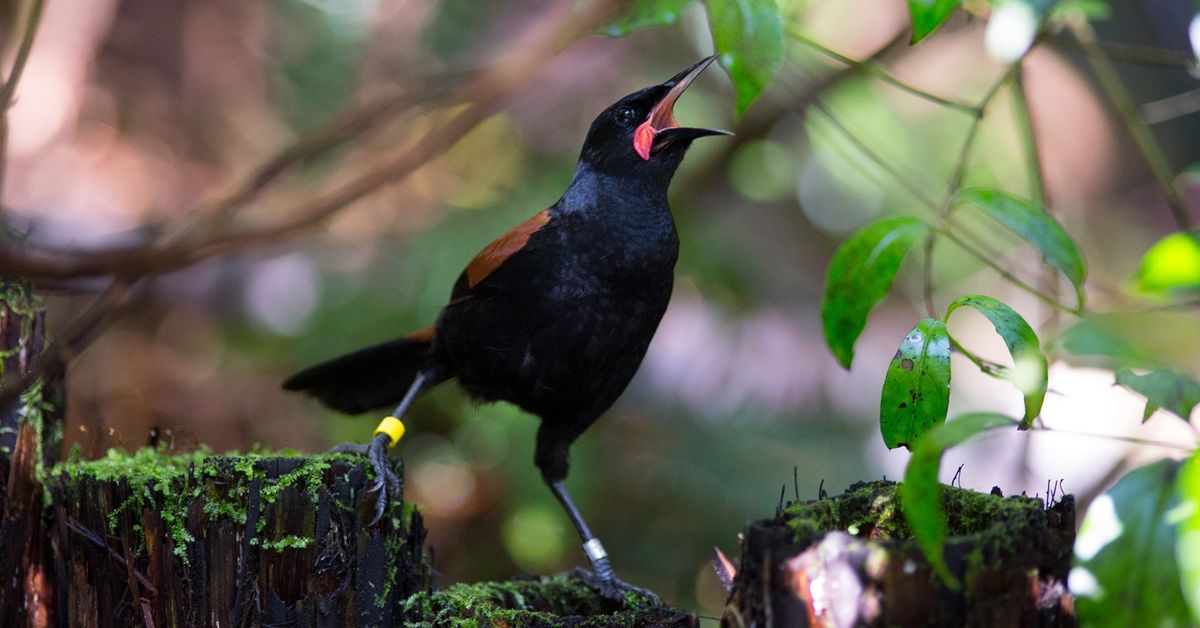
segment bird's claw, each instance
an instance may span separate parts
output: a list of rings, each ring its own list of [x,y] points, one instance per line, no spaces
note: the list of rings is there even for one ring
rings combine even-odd
[[[608,577],[603,577],[592,571],[577,566],[572,575],[594,590],[603,597],[615,601],[628,602],[631,593],[648,601],[651,606],[661,606],[661,600],[657,594],[650,590],[630,584],[615,577],[609,569]]]
[[[378,434],[365,444],[349,443],[338,445],[330,449],[327,453],[341,453],[361,455],[366,455],[371,464],[375,475],[375,481],[368,490],[377,493],[374,509],[374,517],[367,527],[374,527],[381,521],[387,510],[389,502],[399,499],[402,489],[402,484],[387,461],[387,450],[390,440],[386,434]]]

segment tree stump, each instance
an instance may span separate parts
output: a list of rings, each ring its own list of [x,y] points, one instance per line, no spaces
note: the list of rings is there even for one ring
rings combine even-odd
[[[57,459],[62,437],[62,385],[60,380],[38,381],[27,387],[17,385],[29,376],[44,348],[44,314],[40,303],[26,282],[0,281],[0,380],[4,384],[0,392],[0,538],[4,541],[0,548],[0,603],[0,627],[44,623],[48,616],[47,604],[52,594],[46,577],[49,546],[44,523],[42,471]]]
[[[369,527],[375,494],[368,490],[373,481],[363,459],[337,455],[291,457],[274,455],[210,456],[202,453],[169,457],[152,448],[129,454],[113,450],[104,460],[62,463],[51,475],[53,570],[57,593],[55,608],[58,621],[72,627],[291,625],[322,626],[369,626],[394,624],[403,599],[430,587],[431,567],[423,546],[425,530],[416,509],[398,507],[376,527]]]
[[[997,488],[990,494],[943,486],[943,504],[951,531],[945,545],[945,562],[962,587],[954,589],[937,577],[914,540],[901,511],[895,483],[875,482],[854,484],[842,496],[791,504],[773,519],[750,524],[743,537],[742,555],[723,619],[723,626],[1075,626],[1073,603],[1065,585],[1074,541],[1074,500],[1068,495],[1047,508],[1042,500],[1018,496],[1003,498]]]

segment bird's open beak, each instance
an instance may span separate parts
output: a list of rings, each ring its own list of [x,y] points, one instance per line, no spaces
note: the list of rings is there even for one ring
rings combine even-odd
[[[668,80],[661,85],[669,89],[651,111],[647,119],[635,131],[633,143],[635,151],[645,160],[649,160],[652,154],[659,152],[670,142],[712,135],[732,135],[728,131],[698,128],[680,127],[674,117],[673,108],[676,101],[701,72],[715,60],[717,56],[710,56],[702,60]]]

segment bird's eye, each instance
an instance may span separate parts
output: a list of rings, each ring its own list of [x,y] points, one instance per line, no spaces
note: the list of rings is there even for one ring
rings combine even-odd
[[[633,123],[636,117],[635,111],[629,107],[622,107],[616,111],[617,120],[623,124],[628,125]]]

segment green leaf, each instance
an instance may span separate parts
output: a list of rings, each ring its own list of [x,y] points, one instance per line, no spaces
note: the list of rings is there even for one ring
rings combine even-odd
[[[690,4],[693,0],[635,0],[628,5],[624,13],[605,26],[601,28],[599,32],[610,37],[622,37],[638,29],[671,25],[676,23],[685,8]]]
[[[1106,0],[1059,0],[1050,7],[1048,19],[1053,20],[1068,20],[1077,16],[1081,17],[1089,21],[1102,21],[1111,18],[1111,8]]]
[[[1176,536],[1176,558],[1178,562],[1184,599],[1192,611],[1193,625],[1200,625],[1200,453],[1193,453],[1190,459],[1184,463],[1176,480],[1176,494],[1180,504],[1177,510],[1179,521]]]
[[[1179,463],[1169,460],[1163,460],[1131,471],[1089,508],[1075,545],[1076,565],[1071,574],[1071,587],[1076,596],[1076,608],[1081,626],[1124,628],[1131,626],[1186,626],[1192,623],[1181,591],[1179,570],[1176,563],[1176,531],[1170,515],[1178,504],[1174,487]],[[1079,586],[1083,581],[1094,586]]]
[[[1015,420],[1003,415],[991,413],[969,413],[933,429],[918,440],[906,469],[903,483],[899,487],[902,509],[912,531],[931,566],[948,585],[955,589],[960,588],[957,579],[947,570],[941,546],[947,534],[947,524],[941,501],[941,489],[938,479],[941,459],[945,450],[960,444],[981,432],[1017,424]]]
[[[1146,292],[1160,292],[1176,290],[1191,290],[1200,289],[1200,234],[1180,232],[1167,236],[1150,247],[1143,256],[1137,275],[1136,284],[1139,289]]]
[[[881,399],[880,428],[886,445],[892,449],[902,446],[911,448],[924,434],[945,421],[948,407],[951,375],[950,368],[949,337],[944,323],[935,319],[921,319],[904,339],[890,364],[885,377]]]
[[[1082,286],[1086,278],[1086,267],[1082,256],[1077,246],[1061,225],[1040,206],[1014,197],[1000,190],[981,188],[971,188],[958,193],[959,202],[972,204],[1006,228],[1039,250],[1045,263],[1061,271],[1073,285],[1082,303]]]
[[[1167,367],[1189,367],[1194,364],[1196,355],[1200,354],[1200,318],[1189,312],[1163,310],[1137,312],[1087,313],[1074,325],[1063,331],[1052,343],[1057,348],[1065,349],[1073,363],[1105,367],[1115,370],[1124,367],[1155,369]]]
[[[947,310],[946,321],[959,306],[972,307],[988,318],[1004,341],[1013,360],[1014,366],[1008,378],[1024,395],[1025,414],[1021,424],[1027,427],[1040,412],[1048,388],[1048,361],[1040,347],[1039,339],[1033,329],[1016,311],[997,299],[983,295],[971,295],[962,297],[951,303]]]
[[[1188,422],[1192,409],[1200,402],[1200,383],[1188,375],[1169,369],[1159,370],[1140,375],[1126,368],[1116,372],[1116,383],[1142,395],[1148,399],[1143,416],[1143,423],[1159,408],[1164,408]]]
[[[870,312],[889,292],[902,261],[913,244],[928,233],[928,225],[917,219],[909,217],[895,217],[871,223],[851,235],[836,251],[829,266],[822,306],[822,320],[827,343],[840,364],[848,369],[852,364],[854,343],[864,328]]]
[[[727,70],[734,85],[737,114],[742,114],[767,86],[781,65],[783,54],[782,25],[777,0],[705,0],[715,49],[721,65]]]
[[[909,45],[914,45],[939,28],[960,5],[962,0],[907,0],[912,23],[912,35]]]

